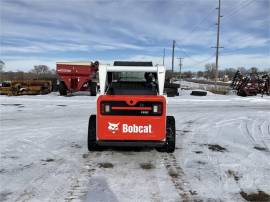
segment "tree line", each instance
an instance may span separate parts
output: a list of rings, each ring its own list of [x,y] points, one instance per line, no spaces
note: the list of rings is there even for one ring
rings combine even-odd
[[[38,65],[34,66],[31,70],[27,72],[21,71],[3,71],[5,70],[3,66],[0,65],[0,80],[3,81],[22,80],[55,80],[58,78],[54,69],[50,69],[48,66],[44,65]]]
[[[209,63],[205,65],[205,67],[204,71],[185,71],[180,74],[180,72],[174,72],[173,75],[175,77],[180,78],[180,77],[184,79],[190,79],[192,78],[210,80],[214,80],[215,78],[216,71],[216,67],[215,63]],[[239,67],[237,68],[230,68],[220,69],[218,72],[218,79],[222,81],[229,80],[227,81],[232,80],[235,74],[238,70],[244,75],[252,73],[266,74],[270,74],[270,68],[264,70],[260,70],[256,67],[247,68],[243,67]]]
[[[31,70],[27,72],[21,71],[5,71],[4,64],[0,59],[0,81],[25,80],[34,80],[32,79],[41,80],[46,79],[55,80],[57,79],[57,77],[55,69],[50,69],[48,66],[44,65],[38,65],[34,66]],[[180,72],[173,72],[173,73],[169,70],[168,69],[166,77],[173,77],[187,79],[195,78],[197,79],[214,80],[215,76],[216,68],[215,63],[209,63],[205,65],[205,67],[204,71],[183,71],[180,76]],[[230,68],[220,69],[218,72],[218,79],[222,81],[228,80],[232,80],[237,70],[240,70],[242,74],[257,73],[265,73],[269,74],[270,72],[270,68],[267,69],[263,71],[258,71],[260,70],[256,67],[247,68],[243,67],[239,67],[237,68]]]

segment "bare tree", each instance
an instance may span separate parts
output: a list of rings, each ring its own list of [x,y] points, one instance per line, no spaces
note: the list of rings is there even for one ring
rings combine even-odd
[[[5,65],[5,64],[1,59],[0,61],[0,72],[3,72]]]
[[[214,63],[209,63],[205,65],[205,72],[208,80],[209,79],[214,79],[215,77],[216,68],[216,64]]]
[[[35,74],[37,79],[41,76],[40,75],[48,74],[50,71],[49,67],[45,65],[38,65],[34,66],[35,67],[31,70],[29,71]]]
[[[202,78],[204,76],[204,72],[202,71],[198,71],[197,73],[197,77],[200,78]]]
[[[234,76],[237,70],[234,68],[228,68],[224,70],[225,74],[227,75],[230,80],[233,79]]]
[[[183,76],[181,77],[189,79],[192,78],[193,75],[191,71],[185,71],[187,72],[183,72]]]
[[[17,71],[15,74],[16,81],[17,80],[24,80],[24,72],[22,71]]]
[[[170,70],[166,70],[166,75],[165,73],[166,77],[165,79],[169,81],[174,75],[174,73]]]
[[[239,67],[238,70],[243,74],[247,74],[248,70],[244,67]]]
[[[270,75],[270,68],[265,68],[263,71],[263,73],[268,74]]]
[[[256,67],[251,67],[249,70],[250,73],[254,74],[258,73],[258,68]]]

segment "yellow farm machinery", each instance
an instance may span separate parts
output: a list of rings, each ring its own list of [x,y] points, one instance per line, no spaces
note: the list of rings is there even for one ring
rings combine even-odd
[[[47,94],[51,92],[52,90],[52,82],[48,80],[26,80],[22,81],[10,81],[2,82],[0,85],[0,94],[9,95],[9,96],[26,95],[30,95]]]

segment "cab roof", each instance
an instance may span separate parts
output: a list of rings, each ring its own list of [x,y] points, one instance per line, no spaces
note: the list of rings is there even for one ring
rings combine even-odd
[[[142,66],[146,67],[147,66],[152,67],[153,65],[153,63],[151,62],[133,61],[114,61],[114,64],[112,65],[117,66]]]

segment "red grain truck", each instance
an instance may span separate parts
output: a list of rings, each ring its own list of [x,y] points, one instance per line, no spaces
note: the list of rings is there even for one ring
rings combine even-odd
[[[98,61],[95,62],[57,62],[56,65],[56,70],[59,80],[59,92],[61,96],[66,95],[74,92],[81,91],[85,91],[89,90],[92,97],[96,95],[97,79],[96,77],[99,65]]]

